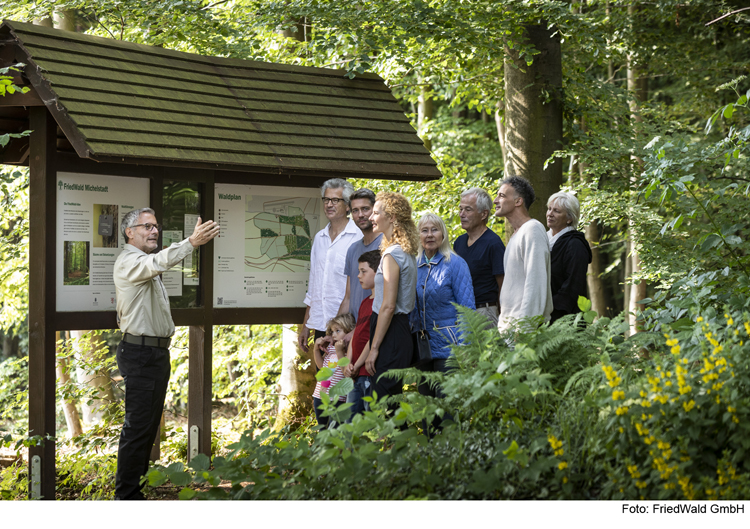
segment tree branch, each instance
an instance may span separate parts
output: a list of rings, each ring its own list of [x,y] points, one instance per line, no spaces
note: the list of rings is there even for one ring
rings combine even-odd
[[[745,8],[738,9],[729,13],[726,14],[712,21],[705,24],[705,26],[708,26],[725,18],[743,11],[750,10],[750,7],[743,7]]]

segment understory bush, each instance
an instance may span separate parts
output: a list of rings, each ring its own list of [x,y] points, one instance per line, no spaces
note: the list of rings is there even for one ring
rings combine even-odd
[[[597,499],[747,498],[750,494],[746,453],[750,442],[750,408],[748,404],[750,317],[743,306],[718,314],[711,310],[692,315],[694,324],[675,333],[663,322],[650,321],[650,328],[660,325],[660,332],[645,331],[626,339],[627,324],[619,318],[594,320],[591,312],[569,317],[517,338],[512,348],[476,312],[461,310],[468,344],[454,348],[455,369],[451,374],[421,373],[411,368],[397,373],[407,386],[423,376],[431,384],[441,383],[447,397],[438,400],[409,390],[394,402],[372,402],[372,409],[347,424],[348,406],[327,411],[341,423],[336,429],[287,431],[247,430],[222,458],[195,457],[188,465],[154,466],[147,475],[154,486],[169,481],[184,487],[181,498],[218,499],[530,499],[534,498]],[[427,427],[437,415],[444,418],[442,430],[434,431]]]

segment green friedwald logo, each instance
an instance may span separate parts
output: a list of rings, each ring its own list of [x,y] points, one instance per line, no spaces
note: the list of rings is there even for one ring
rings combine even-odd
[[[218,195],[219,199],[223,200],[227,200],[231,201],[236,200],[241,200],[242,197],[240,195],[232,194],[225,194],[219,193]]]
[[[77,191],[84,191],[99,192],[108,193],[108,186],[104,186],[85,184],[79,184],[63,182],[61,179],[58,183],[58,187],[60,191],[64,190]]]

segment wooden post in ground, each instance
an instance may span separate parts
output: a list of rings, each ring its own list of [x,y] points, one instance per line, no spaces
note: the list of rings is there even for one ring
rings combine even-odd
[[[211,457],[212,370],[213,311],[212,307],[214,274],[213,263],[213,245],[205,245],[200,248],[201,281],[198,299],[198,305],[204,308],[203,326],[191,325],[189,329],[188,445],[188,461],[200,453]],[[212,219],[214,215],[214,173],[210,174],[202,188],[201,214],[202,220]]]
[[[56,380],[55,320],[56,302],[55,266],[56,208],[56,124],[46,107],[30,107],[30,127],[33,131],[30,138],[29,247],[29,436],[43,436],[43,443],[29,448],[29,489],[31,499],[55,500],[55,402]]]

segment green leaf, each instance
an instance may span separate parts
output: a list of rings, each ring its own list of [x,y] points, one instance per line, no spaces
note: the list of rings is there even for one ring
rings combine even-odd
[[[196,471],[204,471],[210,469],[210,461],[209,457],[204,454],[198,454],[189,462],[188,467]]]
[[[152,469],[147,472],[146,476],[149,486],[153,487],[157,487],[167,482],[167,475],[160,470],[156,469]]]
[[[347,377],[341,380],[329,389],[329,395],[333,397],[334,396],[348,395],[354,388],[354,383],[352,379]]]
[[[333,374],[334,371],[331,368],[327,367],[323,367],[317,372],[315,377],[317,381],[321,381],[329,379]]]
[[[350,360],[348,357],[344,356],[338,360],[337,365],[339,367],[344,367],[350,364]]]
[[[192,477],[190,473],[186,472],[175,472],[168,475],[169,479],[174,485],[179,486],[185,486],[192,481]]]
[[[724,108],[723,113],[724,118],[729,119],[731,119],[734,112],[734,104],[729,104]]]
[[[739,236],[735,235],[730,235],[725,237],[727,244],[734,246],[741,244],[743,242],[741,238]]]
[[[701,251],[706,251],[712,248],[721,244],[722,240],[720,236],[714,233],[710,233],[706,238],[701,245]]]
[[[577,302],[578,307],[582,312],[586,312],[590,310],[592,305],[592,303],[589,299],[584,296],[579,296]]]
[[[197,494],[197,492],[189,488],[184,488],[179,492],[178,496],[178,500],[190,500],[194,498]]]

